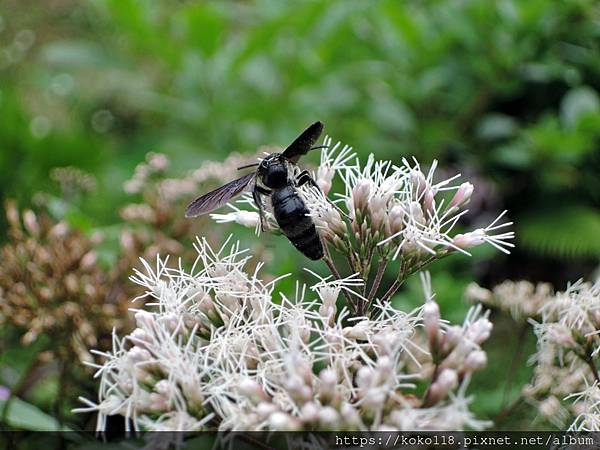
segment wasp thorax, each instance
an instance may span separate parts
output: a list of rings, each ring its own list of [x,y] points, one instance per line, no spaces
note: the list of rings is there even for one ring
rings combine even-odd
[[[264,160],[263,160],[259,168],[259,175],[263,184],[267,187],[273,189],[279,189],[284,187],[288,182],[288,170],[285,162],[282,158],[276,157],[279,155],[270,155],[272,156]]]

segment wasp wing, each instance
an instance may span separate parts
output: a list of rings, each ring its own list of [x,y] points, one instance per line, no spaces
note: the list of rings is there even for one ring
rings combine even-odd
[[[310,150],[321,134],[324,126],[322,122],[318,121],[311,125],[298,136],[283,152],[283,156],[295,163],[297,163],[301,156],[305,155]]]
[[[256,172],[253,172],[230,182],[206,194],[199,197],[190,203],[186,209],[185,216],[188,218],[196,217],[210,212],[221,207],[234,197],[249,189],[256,176]]]

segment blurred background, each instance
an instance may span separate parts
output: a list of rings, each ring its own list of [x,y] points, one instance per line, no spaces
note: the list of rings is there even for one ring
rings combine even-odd
[[[139,256],[154,258],[157,252],[193,259],[192,241],[197,234],[221,244],[231,231],[267,263],[265,274],[297,273],[304,266],[326,274],[325,268],[302,258],[283,238],[264,235],[259,238],[240,227],[211,227],[206,220],[184,221],[183,208],[194,196],[235,176],[235,168],[267,145],[285,146],[313,120],[324,121],[328,135],[352,146],[363,160],[370,153],[396,162],[414,155],[425,167],[438,158],[442,176],[459,172],[476,187],[463,227],[479,227],[507,208],[517,234],[516,250],[508,257],[490,248],[440,262],[430,269],[444,317],[459,322],[467,309],[462,293],[471,280],[490,287],[508,278],[550,282],[561,291],[569,280],[593,278],[600,253],[600,52],[600,8],[595,0],[395,1],[340,0],[292,2],[269,0],[219,2],[128,0],[3,0],[0,4],[0,234],[0,318],[2,322],[0,368],[0,419],[4,428],[46,429],[59,426],[74,429],[94,428],[94,416],[71,414],[79,395],[95,398],[95,382],[80,360],[90,360],[89,348],[109,348],[111,329],[129,327],[126,311],[137,292],[127,279]],[[515,345],[526,355],[534,350],[534,340],[507,317],[498,317],[489,350],[490,365],[473,383],[477,412],[506,429],[550,427],[533,408],[511,404],[531,375],[524,355],[512,352]],[[395,300],[400,307],[413,307],[423,302],[418,280],[413,278]],[[308,166],[318,164],[318,154],[305,158]]]

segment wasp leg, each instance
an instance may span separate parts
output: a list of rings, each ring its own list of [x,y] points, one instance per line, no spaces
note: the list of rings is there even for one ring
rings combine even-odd
[[[309,183],[311,186],[316,188],[320,190],[319,186],[318,185],[307,170],[305,170],[298,174],[296,181],[297,186],[301,186],[307,183]]]
[[[259,212],[261,232],[265,232],[266,230],[265,222],[264,207],[263,200],[261,195],[270,195],[272,192],[259,186],[255,186],[252,194],[254,201],[257,206]]]
[[[268,189],[264,188],[260,186],[255,186],[255,191],[257,191],[261,194],[266,195],[271,195],[272,193],[272,191]]]
[[[298,175],[296,180],[297,186],[301,186],[308,183],[313,187],[317,189],[322,193],[322,191],[316,182],[311,176],[307,170],[304,170]],[[323,194],[324,197],[327,201],[333,207],[344,217],[349,218],[349,216]]]

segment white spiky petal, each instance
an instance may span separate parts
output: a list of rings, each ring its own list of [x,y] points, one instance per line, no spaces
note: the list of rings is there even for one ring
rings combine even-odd
[[[327,136],[319,167],[313,174],[317,188],[309,182],[298,188],[325,245],[325,260],[333,275],[325,278],[309,270],[319,281],[308,287],[297,282],[294,296],[275,291],[278,278],[267,284],[258,276],[261,263],[250,273],[245,270],[250,255],[237,244],[229,241],[216,251],[204,240],[197,240],[198,258],[189,271],[158,257],[152,264],[142,259],[143,270],[136,270],[131,280],[144,288],[145,309],[134,310],[137,328],[123,339],[114,334],[112,352],[96,354],[103,362],[92,364],[100,381],[98,402],[81,399],[86,405],[80,411],[98,411],[98,430],[104,430],[108,415],[122,415],[137,430],[200,430],[209,428],[251,430],[343,429],[356,430],[409,429],[479,429],[488,425],[473,418],[465,390],[472,373],[483,368],[488,360],[480,345],[490,336],[491,324],[481,307],[473,307],[462,326],[451,326],[441,318],[428,273],[422,276],[426,300],[425,305],[407,313],[394,308],[391,299],[406,277],[445,255],[488,243],[506,253],[512,245],[513,232],[497,232],[511,223],[496,225],[504,213],[487,227],[458,235],[453,232],[475,188],[469,182],[453,185],[458,176],[435,182],[436,160],[425,174],[416,160],[396,166],[390,161],[377,161],[372,153],[363,166],[350,147],[335,143]],[[217,223],[233,222],[260,230],[260,218],[251,194],[245,193],[237,204],[250,206],[244,209],[230,204],[231,212],[210,214]],[[384,295],[378,296],[388,262],[400,258],[400,271]],[[329,254],[329,244],[346,258],[351,275],[342,277]],[[265,202],[265,228],[278,230],[270,202]],[[430,383],[422,398],[416,395],[416,381]],[[341,193],[330,193],[341,182]],[[371,272],[377,272],[372,283],[368,278]]]
[[[497,232],[513,224],[511,222],[499,223],[506,211],[502,212],[489,226],[457,235],[453,230],[467,210],[462,209],[469,201],[475,187],[469,182],[454,184],[460,174],[438,181],[434,181],[437,164],[435,159],[426,174],[418,161],[403,158],[400,167],[389,161],[377,161],[373,154],[369,155],[366,164],[362,165],[351,148],[326,137],[319,167],[313,174],[320,193],[306,184],[299,189],[323,238],[340,251],[360,253],[361,244],[378,245],[379,250],[395,259],[402,257],[411,261],[418,267],[420,260],[434,259],[455,251],[469,255],[468,249],[487,243],[504,253],[510,253],[515,232],[509,231]],[[246,226],[255,227],[255,222],[244,216],[239,208],[232,206],[234,213],[210,215],[219,222],[236,222]],[[343,182],[343,192],[331,193],[332,184],[336,176]],[[255,208],[252,197],[247,193],[239,202]],[[268,210],[265,215],[273,229],[278,227]],[[451,199],[445,198],[446,192],[455,192]],[[351,240],[353,234],[359,242]]]
[[[113,335],[113,351],[96,355],[104,361],[96,366],[96,376],[100,381],[98,402],[81,399],[85,405],[79,412],[98,411],[98,430],[105,429],[107,415],[122,415],[135,430],[201,430],[216,426],[220,429],[301,429],[311,423],[323,428],[379,429],[389,424],[405,410],[415,418],[410,422],[427,428],[453,425],[452,429],[481,426],[466,409],[467,401],[454,381],[445,381],[443,398],[435,405],[417,408],[403,397],[415,391],[414,380],[421,378],[422,361],[430,354],[416,338],[422,327],[422,308],[405,314],[388,303],[376,303],[376,317],[350,317],[347,306],[337,310],[337,302],[342,292],[360,288],[363,282],[356,274],[341,280],[315,275],[319,280],[309,288],[298,284],[293,299],[275,291],[275,282],[264,283],[255,271],[249,273],[244,269],[250,256],[236,243],[227,242],[216,252],[203,240],[197,240],[198,259],[189,271],[168,264],[168,259],[157,258],[154,265],[142,260],[144,270],[137,270],[131,279],[145,289],[148,300],[144,309],[134,310],[137,328],[124,338]],[[469,316],[455,345],[469,347],[458,356],[480,349],[478,343],[485,339],[486,328],[481,326],[482,315],[477,311]],[[431,302],[433,297],[430,285],[426,294]],[[322,305],[329,305],[330,309],[323,314]],[[310,291],[316,294],[313,299],[307,298]],[[372,418],[365,424],[365,414]]]

